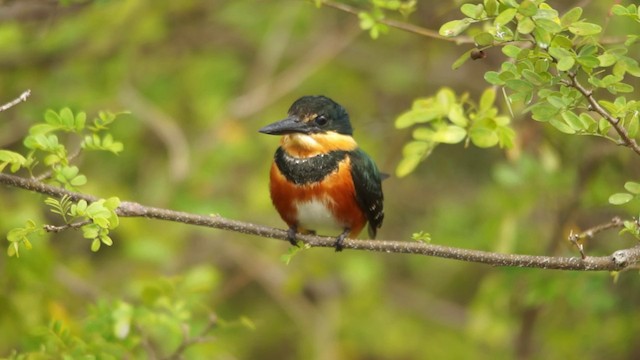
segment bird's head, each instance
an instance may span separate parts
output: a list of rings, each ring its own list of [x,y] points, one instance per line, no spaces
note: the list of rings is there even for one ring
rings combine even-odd
[[[304,134],[308,135],[334,133],[351,136],[353,132],[347,111],[340,105],[329,98],[324,96],[305,96],[300,98],[293,103],[288,111],[288,117],[280,121],[268,125],[260,129],[259,132],[273,135]]]

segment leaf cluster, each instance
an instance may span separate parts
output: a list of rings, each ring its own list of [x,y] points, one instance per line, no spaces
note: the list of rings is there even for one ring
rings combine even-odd
[[[491,84],[506,89],[510,103],[519,102],[529,106],[525,111],[530,111],[534,120],[547,122],[563,133],[601,136],[615,141],[619,140],[608,136],[611,125],[603,115],[594,113],[587,96],[577,87],[577,78],[586,80],[593,88],[587,90],[590,94],[601,89],[615,95],[633,92],[634,87],[625,81],[625,75],[640,77],[640,68],[638,61],[627,55],[628,49],[638,38],[636,34],[628,34],[625,44],[607,47],[599,42],[597,38],[602,32],[601,26],[582,19],[582,8],[576,6],[562,15],[543,1],[526,0],[521,2],[488,0],[476,5],[465,4],[460,9],[467,17],[445,23],[439,32],[446,36],[454,36],[466,30],[475,22],[483,26],[474,36],[477,46],[483,49],[494,46],[502,46],[502,52],[508,57],[499,70],[485,73],[485,80]],[[632,138],[638,133],[638,103],[619,96],[614,102],[603,100],[597,102],[614,116],[622,121]],[[626,8],[616,5],[613,14],[637,17],[636,5]],[[469,54],[464,54],[457,62],[458,66],[469,58]]]
[[[376,39],[382,34],[386,34],[389,30],[389,26],[381,21],[388,17],[388,12],[397,12],[406,17],[416,10],[417,0],[370,0],[370,5],[371,9],[367,11],[362,11],[358,13],[361,29],[368,31],[371,38]]]
[[[64,108],[59,111],[47,110],[44,115],[44,121],[31,126],[23,142],[27,151],[24,155],[17,152],[4,149],[0,150],[0,172],[9,165],[12,173],[24,169],[32,176],[69,189],[74,190],[87,183],[87,178],[73,162],[81,150],[102,151],[118,154],[123,150],[123,143],[115,141],[108,127],[114,122],[118,114],[107,112],[101,112],[88,124],[85,111],[74,113],[70,108]],[[119,204],[119,198],[102,199],[89,204],[84,199],[74,203],[68,196],[60,199],[48,198],[43,202],[51,207],[51,212],[59,214],[67,227],[80,227],[85,238],[92,240],[91,247],[92,251],[98,251],[102,243],[109,246],[113,243],[108,232],[118,226],[118,218],[115,211]],[[32,245],[28,238],[42,233],[42,228],[36,225],[33,220],[29,220],[25,227],[12,229],[7,236],[9,246],[7,251],[9,256],[19,256],[20,245],[29,250]],[[65,134],[80,138],[79,149],[74,155],[70,155],[66,144],[72,141]],[[33,173],[41,163],[47,169],[43,174],[36,177]]]
[[[513,129],[509,126],[511,121],[510,117],[498,114],[498,110],[495,106],[496,91],[491,88],[485,90],[478,103],[473,102],[467,93],[458,96],[449,88],[444,87],[435,96],[416,99],[413,103],[412,108],[398,116],[395,123],[396,128],[401,129],[416,126],[413,132],[413,140],[405,145],[403,149],[403,158],[396,169],[396,175],[400,177],[405,176],[413,171],[420,162],[430,154],[437,145],[464,143],[466,147],[470,143],[482,148],[497,146],[508,148],[512,146],[515,135]]]
[[[216,353],[216,336],[235,329],[251,330],[256,326],[244,316],[232,321],[226,321],[217,317],[206,303],[206,296],[217,285],[219,276],[215,270],[208,266],[197,266],[182,276],[173,278],[159,278],[143,283],[135,295],[127,300],[101,300],[89,310],[88,318],[76,328],[71,328],[62,320],[52,320],[48,325],[37,329],[27,337],[39,344],[38,349],[31,352],[14,353],[9,359],[22,359],[44,353],[50,358],[93,358],[110,359],[159,357],[166,358],[182,358],[182,352],[189,350],[198,353],[199,347],[210,355]]]

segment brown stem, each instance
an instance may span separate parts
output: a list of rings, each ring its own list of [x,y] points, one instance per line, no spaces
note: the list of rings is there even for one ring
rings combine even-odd
[[[440,35],[437,31],[420,27],[412,24],[383,18],[378,20],[378,22],[397,29],[423,36],[440,40],[458,43],[458,44],[465,43],[474,43],[472,38],[463,36],[453,37],[448,37]],[[357,16],[363,11],[359,9],[346,4],[329,0],[323,0],[322,4],[348,13]]]
[[[604,271],[618,271],[640,262],[640,246],[619,250],[608,256],[593,257],[588,256],[584,259],[573,257],[564,257],[506,254],[460,248],[410,241],[380,240],[363,240],[345,239],[344,248],[349,249],[391,253],[417,254],[487,264],[494,266],[539,268],[565,270]],[[211,216],[146,206],[135,202],[123,201],[116,210],[117,215],[124,217],[141,217],[214,228],[287,241],[287,231],[246,222],[229,219],[216,215]],[[75,201],[83,199],[89,202],[99,199],[92,195],[73,192],[30,179],[8,174],[0,174],[0,183],[56,197],[68,196]],[[323,247],[334,248],[336,238],[330,237],[298,234],[297,238],[312,247]]]

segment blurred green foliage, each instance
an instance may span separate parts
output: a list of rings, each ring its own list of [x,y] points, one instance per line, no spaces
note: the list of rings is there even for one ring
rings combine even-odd
[[[638,33],[637,8],[626,2],[549,2],[564,21],[558,24],[540,1],[482,1],[482,6],[444,1],[345,1],[362,10],[359,17],[308,1],[150,1],[146,0],[68,1],[9,0],[0,4],[0,104],[31,88],[30,99],[0,114],[0,167],[29,176],[29,151],[45,152],[48,166],[58,166],[57,183],[105,198],[112,197],[202,214],[212,214],[283,227],[268,198],[267,173],[277,140],[256,134],[260,126],[283,117],[290,103],[303,94],[325,94],[348,107],[359,143],[389,173],[403,161],[403,145],[424,138],[425,130],[471,126],[458,107],[490,111],[491,131],[503,126],[511,147],[486,149],[450,144],[464,141],[457,129],[429,154],[428,160],[384,182],[386,217],[380,238],[429,240],[439,244],[504,252],[578,256],[566,235],[609,221],[614,216],[637,217],[637,204],[610,206],[608,197],[624,188],[633,199],[640,174],[635,153],[599,137],[581,137],[564,134],[596,131],[566,112],[578,97],[560,91],[546,93],[545,107],[526,113],[527,100],[549,80],[526,71],[545,51],[522,51],[506,46],[491,46],[497,38],[529,34],[536,27],[529,22],[544,8],[539,39],[557,33],[571,40],[598,35],[629,51],[624,54],[603,48],[573,52],[562,39],[551,52],[559,71],[611,66],[611,75],[592,70],[588,83],[629,125],[633,120],[632,92],[613,75],[630,74],[624,84],[637,87],[633,62],[639,52],[630,34]],[[0,191],[0,232],[18,244],[20,258],[0,256],[0,355],[12,358],[277,358],[281,359],[562,358],[636,358],[640,352],[637,342],[640,288],[636,271],[618,274],[492,268],[482,265],[415,256],[312,249],[290,253],[286,243],[147,219],[122,219],[108,235],[114,244],[93,253],[85,232],[70,230],[30,237],[43,223],[62,226],[75,216],[86,220],[89,205],[70,205],[4,186]],[[450,105],[416,134],[394,127],[416,99],[437,99],[439,89]],[[487,56],[462,63],[476,46],[428,38],[381,25],[386,18],[440,30],[445,36],[470,33]],[[588,255],[601,255],[636,244],[634,237],[605,232],[585,243]],[[96,212],[105,229],[112,229],[112,203]],[[531,121],[554,107],[554,121]],[[486,80],[516,99],[509,105],[502,91],[488,91]],[[123,113],[112,123],[102,109]],[[485,131],[474,138],[495,144],[492,136]],[[513,112],[513,120],[496,122],[496,116]],[[502,66],[519,59],[525,66]],[[29,132],[39,122],[50,127]],[[47,170],[37,167],[33,175],[40,176]]]

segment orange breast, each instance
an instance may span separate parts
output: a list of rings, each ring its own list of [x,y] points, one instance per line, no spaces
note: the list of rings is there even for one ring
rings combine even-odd
[[[270,175],[270,190],[273,203],[282,218],[290,227],[295,226],[301,232],[314,229],[303,229],[298,222],[297,204],[314,201],[324,202],[336,221],[344,228],[351,229],[349,237],[357,237],[366,224],[367,220],[356,200],[354,186],[350,171],[350,162],[348,158],[339,165],[338,170],[330,174],[321,181],[302,185],[298,185],[288,182],[275,164],[272,165]]]

